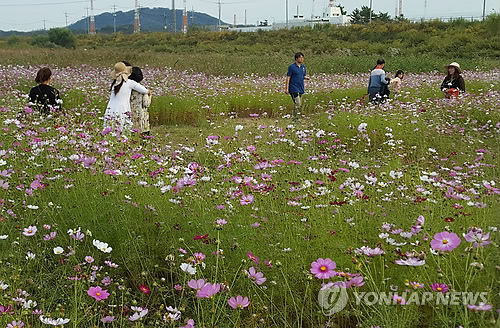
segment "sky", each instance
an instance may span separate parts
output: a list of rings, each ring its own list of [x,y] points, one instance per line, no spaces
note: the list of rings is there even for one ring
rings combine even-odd
[[[27,31],[56,27],[65,27],[66,21],[70,24],[84,17],[90,4],[90,0],[0,0],[0,30],[6,31],[10,30]],[[267,20],[271,22],[284,22],[286,17],[286,5],[288,1],[289,13],[289,18],[296,14],[298,5],[300,14],[310,18],[312,14],[321,15],[329,0],[190,0],[186,0],[188,10],[193,9],[198,12],[203,12],[218,18],[218,1],[222,2],[221,19],[228,23],[232,23],[236,13],[238,24],[243,24],[246,10],[248,24],[255,24],[259,21]],[[482,17],[483,0],[403,0],[403,13],[405,17],[413,19],[447,17]],[[94,0],[94,13],[112,12],[112,7],[116,4],[117,11],[128,11],[134,9],[135,0]],[[374,12],[387,12],[394,17],[396,3],[400,0],[372,0]],[[369,6],[370,0],[337,0],[336,4],[342,4],[349,13],[363,5]],[[140,7],[171,7],[172,0],[139,0]],[[493,13],[500,13],[500,0],[486,0],[486,14]],[[183,0],[176,0],[176,9],[183,9]]]

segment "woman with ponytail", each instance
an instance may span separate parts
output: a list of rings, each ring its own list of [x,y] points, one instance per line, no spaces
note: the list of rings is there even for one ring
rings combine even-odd
[[[131,67],[127,66],[122,62],[120,62],[114,65],[114,69],[111,73],[111,77],[113,81],[111,88],[111,92],[110,99],[107,106],[104,117],[104,127],[118,128],[123,132],[130,132],[132,126],[130,100],[132,89],[142,94],[152,94],[145,87],[129,78],[132,72]]]

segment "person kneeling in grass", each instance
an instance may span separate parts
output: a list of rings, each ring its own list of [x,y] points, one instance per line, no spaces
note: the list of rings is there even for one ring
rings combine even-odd
[[[443,92],[445,97],[448,98],[456,97],[460,94],[465,92],[465,82],[461,74],[462,73],[459,63],[454,62],[449,65],[445,66],[448,73],[441,85],[441,89]]]

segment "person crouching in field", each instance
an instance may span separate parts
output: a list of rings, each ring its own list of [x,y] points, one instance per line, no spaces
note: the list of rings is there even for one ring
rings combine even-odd
[[[38,85],[30,90],[29,96],[30,100],[30,104],[33,108],[31,109],[36,109],[44,114],[48,114],[52,110],[56,110],[61,108],[62,101],[58,90],[49,85],[53,79],[51,79],[52,73],[49,67],[44,67],[39,70],[36,76],[35,81]]]
[[[388,84],[390,79],[386,78],[384,69],[385,63],[384,59],[379,59],[375,68],[371,71],[369,80],[368,91],[369,99],[370,103],[377,103],[382,102],[389,96],[388,89]]]
[[[303,64],[304,60],[304,54],[300,52],[295,54],[295,63],[291,64],[288,68],[287,76],[286,81],[286,88],[285,93],[290,95],[294,103],[293,116],[293,121],[296,121],[298,116],[300,114],[302,106],[302,96],[304,93],[304,80],[310,80],[309,76],[307,76],[306,69],[305,65]]]
[[[398,70],[395,75],[395,77],[391,79],[389,85],[394,94],[398,94],[400,90],[401,86],[402,80],[404,77],[404,73],[402,70]]]
[[[122,61],[114,65],[114,69],[111,73],[111,77],[113,80],[111,91],[110,99],[107,106],[104,117],[105,120],[104,127],[117,128],[125,132],[130,132],[132,127],[131,112],[131,107],[130,102],[132,90],[134,90],[141,94],[147,94],[151,95],[150,91],[140,84],[133,80],[129,79],[133,69],[129,66],[126,66]]]
[[[465,82],[461,74],[462,73],[459,63],[454,62],[449,65],[445,66],[448,73],[441,85],[441,89],[443,92],[445,97],[448,98],[457,97],[461,93],[465,93]]]

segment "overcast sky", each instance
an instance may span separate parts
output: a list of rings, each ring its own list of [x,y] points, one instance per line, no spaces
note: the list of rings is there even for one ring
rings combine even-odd
[[[47,29],[54,27],[63,27],[66,23],[66,13],[70,24],[82,18],[86,13],[86,7],[90,7],[90,0],[0,0],[0,30],[12,30],[27,31],[44,28],[44,21]],[[222,4],[222,18],[224,22],[233,23],[233,14],[237,14],[237,24],[244,24],[244,13],[246,8],[248,24],[254,24],[258,21],[267,19],[271,22],[285,22],[286,13],[286,0],[220,0]],[[437,17],[482,16],[483,0],[403,0],[403,13],[407,18]],[[299,13],[309,18],[313,11],[315,15],[321,15],[329,0],[288,0],[289,6],[289,18],[295,14],[299,5]],[[115,3],[118,11],[127,11],[133,9],[135,5],[135,0],[94,0],[94,13],[111,12]],[[192,9],[218,17],[218,0],[187,0],[188,11]],[[400,0],[373,0],[373,8],[375,12],[387,12],[394,17],[396,3]],[[337,3],[343,5],[350,14],[355,9],[365,5],[369,6],[370,0],[337,0]],[[144,7],[171,7],[171,0],[141,0],[140,5]],[[486,0],[486,13],[500,13],[500,0]],[[183,0],[176,0],[176,9],[183,9]],[[425,10],[425,2],[428,2]]]

